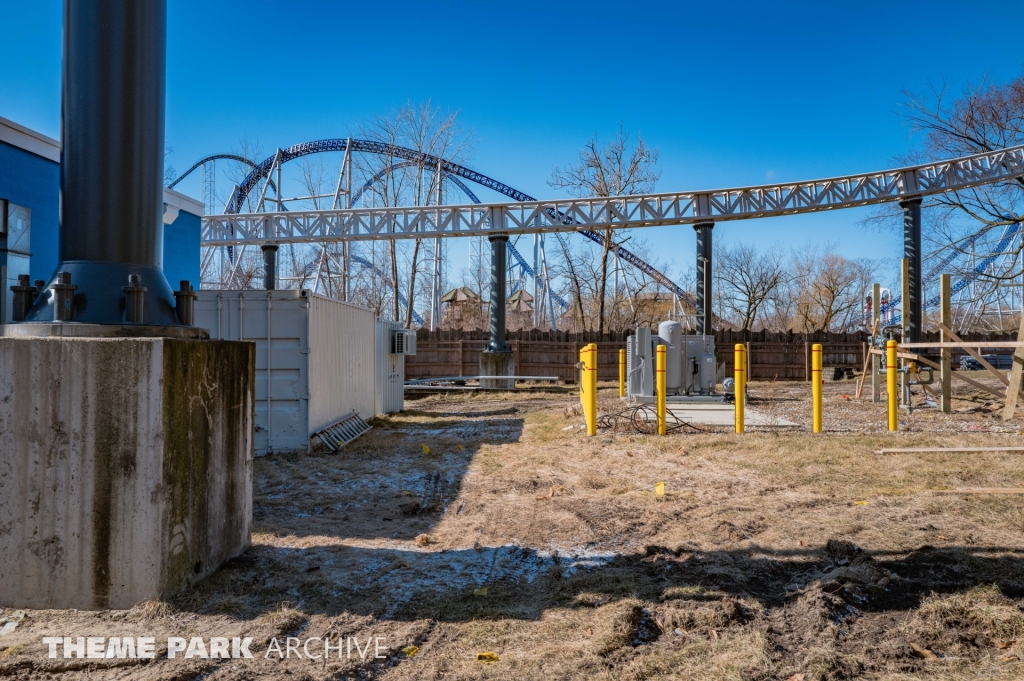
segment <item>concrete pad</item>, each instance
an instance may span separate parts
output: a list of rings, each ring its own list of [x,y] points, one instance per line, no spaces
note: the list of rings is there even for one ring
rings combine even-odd
[[[665,408],[682,421],[696,424],[733,426],[735,422],[735,406],[729,403],[693,404],[678,404],[668,403]],[[746,426],[799,427],[799,424],[780,418],[772,418],[747,407],[744,412]]]
[[[171,339],[0,338],[0,606],[68,609],[127,608],[146,600],[166,597],[208,575],[249,545],[251,528],[255,345],[251,343]]]

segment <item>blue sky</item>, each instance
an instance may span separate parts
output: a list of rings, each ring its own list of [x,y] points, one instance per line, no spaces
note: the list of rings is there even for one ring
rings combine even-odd
[[[267,148],[353,133],[360,121],[412,99],[460,110],[460,120],[479,140],[470,166],[540,198],[556,194],[546,184],[553,167],[570,162],[591,135],[610,136],[620,124],[660,149],[661,191],[689,190],[831,176],[884,168],[916,144],[898,112],[904,88],[919,92],[945,80],[954,90],[981,79],[1008,80],[1024,70],[1024,41],[1002,28],[1024,26],[1023,2],[724,2],[699,4],[650,2],[370,3],[169,0],[167,103],[167,139],[174,152],[170,162],[181,171],[202,156],[235,148],[241,135],[256,138]],[[0,114],[51,136],[59,134],[61,4],[58,0],[1,1],[5,52],[0,64]],[[850,257],[894,258],[902,247],[898,236],[865,231],[857,226],[863,210],[721,225],[715,238],[799,246],[809,241],[830,241]],[[675,273],[693,261],[694,230],[682,227],[648,230],[643,234]]]

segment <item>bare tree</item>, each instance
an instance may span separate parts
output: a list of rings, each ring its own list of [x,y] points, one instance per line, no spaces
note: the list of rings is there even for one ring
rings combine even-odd
[[[386,114],[375,116],[370,123],[362,127],[361,134],[365,137],[459,163],[465,163],[470,153],[474,139],[458,125],[458,111],[443,111],[428,101],[417,104],[410,102]],[[383,206],[412,205],[432,205],[436,200],[440,179],[437,169],[424,162],[406,165],[398,158],[382,156],[360,159],[359,172],[370,185],[369,190],[374,205]],[[416,277],[423,264],[420,260],[422,241],[416,238],[412,246],[412,252],[408,259],[408,292],[405,314],[406,325],[411,327],[414,307],[417,301]],[[399,269],[400,247],[392,240],[389,245],[391,280],[394,284],[393,307],[395,319],[401,319],[398,291],[402,286]]]
[[[548,184],[554,188],[567,190],[577,197],[596,196],[602,197],[640,194],[652,191],[660,177],[660,172],[654,169],[658,159],[658,149],[647,146],[638,134],[635,147],[629,145],[629,136],[620,124],[617,135],[607,143],[600,144],[596,135],[580,150],[578,163],[554,170]],[[605,302],[609,252],[613,244],[613,230],[605,230],[597,295],[599,307],[598,316],[598,330],[603,333],[605,326]]]
[[[852,261],[836,253],[831,246],[819,247],[810,246],[793,253],[794,289],[792,293],[795,300],[795,322],[801,331],[809,332],[817,330],[839,331],[858,324],[864,298],[874,274],[873,265],[870,261]]]
[[[936,260],[949,253],[968,254],[963,265],[958,266],[955,261],[944,266],[947,272],[972,279],[968,314],[975,322],[989,325],[998,318],[997,328],[1003,328],[1003,298],[1011,281],[1019,291],[1024,265],[1021,239],[1002,240],[1008,226],[1019,220],[1024,209],[1024,177],[998,183],[929,197],[922,203],[926,262]],[[898,159],[901,163],[912,164],[984,152],[1024,143],[1024,74],[1006,83],[995,83],[985,80],[977,85],[967,84],[957,92],[943,82],[923,93],[904,92],[905,98],[901,113],[914,132],[921,134],[922,142],[913,152]],[[885,204],[874,211],[864,224],[898,230],[902,223],[902,212],[896,204]],[[998,257],[985,271],[975,272],[974,255]],[[1018,323],[1019,315],[1013,314],[1013,323]]]
[[[716,288],[720,296],[720,310],[723,315],[731,315],[742,330],[751,330],[759,316],[770,304],[773,295],[789,278],[784,255],[781,248],[776,246],[766,250],[759,250],[750,244],[742,243],[732,247],[722,245],[715,250],[716,261],[714,268],[715,276],[718,281]]]

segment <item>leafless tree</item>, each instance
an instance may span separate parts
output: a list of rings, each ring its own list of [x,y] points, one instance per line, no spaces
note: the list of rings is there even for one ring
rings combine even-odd
[[[734,246],[722,245],[715,250],[716,262],[713,269],[717,283],[716,289],[719,293],[720,314],[732,316],[742,330],[752,329],[759,316],[764,313],[776,291],[787,282],[789,277],[784,252],[777,246],[764,250],[747,243],[742,243]]]
[[[1024,263],[1021,239],[1012,239],[1005,245],[1000,245],[1007,226],[1019,220],[1024,209],[1024,177],[1003,182],[925,198],[922,206],[925,230],[926,262],[953,252],[972,255],[959,267],[954,260],[946,269],[956,276],[978,277],[969,289],[976,322],[986,326],[989,316],[998,317],[1000,327],[1003,322],[1003,296],[1010,284],[1019,289]],[[905,92],[905,101],[900,113],[922,140],[918,148],[897,160],[907,165],[984,152],[1024,143],[1024,74],[1006,83],[996,83],[986,80],[977,85],[967,84],[957,92],[943,82],[922,93]],[[869,226],[898,230],[902,223],[902,212],[897,204],[885,204],[864,221]],[[995,255],[999,258],[984,272],[974,273],[974,253],[982,256]]]
[[[620,123],[617,135],[607,143],[601,144],[596,135],[580,150],[578,162],[553,171],[549,185],[556,189],[565,189],[575,196],[581,197],[592,196],[606,197],[638,194],[652,191],[660,177],[660,171],[655,170],[658,158],[658,149],[647,146],[639,134],[635,145],[630,146],[629,137]],[[603,333],[605,326],[605,305],[609,252],[613,244],[613,230],[607,230],[604,235],[597,295],[599,308],[598,315],[598,331]]]
[[[820,247],[808,246],[793,254],[793,295],[795,302],[795,322],[799,330],[807,332],[818,330],[838,331],[857,325],[864,300],[874,274],[872,262],[866,261],[853,261],[835,252],[831,246]]]
[[[417,104],[410,102],[388,113],[376,116],[360,129],[362,136],[460,163],[467,162],[474,140],[459,124],[457,111],[445,111],[428,101]],[[369,192],[374,206],[430,205],[437,201],[439,177],[437,169],[420,162],[406,167],[396,158],[380,156],[360,158],[358,169],[364,180],[370,182]],[[420,259],[422,240],[415,239],[408,260],[408,292],[405,319],[407,325],[411,326],[414,306],[417,300],[416,277],[423,264]],[[400,247],[392,240],[389,245],[391,279],[397,288],[402,286],[399,271]],[[397,289],[393,301],[395,319],[401,319]]]

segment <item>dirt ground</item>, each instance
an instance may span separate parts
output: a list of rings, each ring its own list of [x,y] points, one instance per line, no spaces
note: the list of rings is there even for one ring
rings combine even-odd
[[[0,637],[0,677],[52,679],[694,679],[793,679],[1024,679],[1024,496],[934,492],[959,488],[1024,486],[1024,453],[874,454],[877,447],[1020,445],[1024,410],[1004,424],[998,404],[978,392],[959,392],[950,416],[928,407],[901,414],[901,432],[885,433],[885,405],[855,399],[853,381],[825,385],[825,434],[810,433],[810,386],[798,383],[751,383],[749,408],[801,424],[799,428],[763,428],[740,435],[711,427],[685,428],[665,437],[606,430],[589,439],[581,431],[576,390],[433,395],[407,402],[407,412],[374,422],[375,428],[340,454],[261,458],[255,464],[253,546],[209,579],[170,601],[147,603],[126,611],[27,611],[15,630]],[[42,636],[144,636],[157,638],[157,660],[48,659]],[[166,637],[252,637],[253,659],[166,659]],[[273,640],[325,638],[361,645],[329,660],[265,655]],[[600,392],[603,412],[622,409],[611,385]],[[365,653],[371,637],[378,637],[380,657]]]

